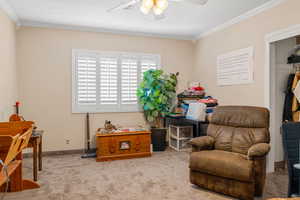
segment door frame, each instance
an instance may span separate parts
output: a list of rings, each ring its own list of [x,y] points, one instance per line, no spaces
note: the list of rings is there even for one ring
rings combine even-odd
[[[274,60],[271,60],[274,58],[272,54],[275,52],[271,49],[275,47],[273,43],[279,41],[300,35],[300,24],[298,24],[293,26],[270,33],[265,36],[265,68],[264,72],[265,76],[264,87],[264,101],[265,107],[269,108],[270,112],[270,116],[271,120],[270,121],[271,149],[270,153],[268,157],[267,170],[269,172],[274,172],[275,170],[275,165],[274,167],[275,159],[275,153],[276,141],[274,141],[274,126],[275,120],[274,122],[274,117],[276,114],[273,108],[272,96],[273,98],[274,96],[274,92],[271,87],[273,83],[272,77],[276,76],[275,75],[275,71],[271,69]]]

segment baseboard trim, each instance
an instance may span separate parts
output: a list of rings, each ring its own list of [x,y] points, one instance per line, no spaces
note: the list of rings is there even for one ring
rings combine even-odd
[[[85,152],[85,150],[83,149],[77,149],[73,150],[69,150],[55,151],[46,151],[42,153],[44,157],[45,156],[54,156],[63,155],[80,154],[84,154]],[[24,153],[23,156],[25,158],[29,158],[33,156],[33,153]],[[94,149],[91,149],[91,152],[95,152],[96,151],[95,147]]]

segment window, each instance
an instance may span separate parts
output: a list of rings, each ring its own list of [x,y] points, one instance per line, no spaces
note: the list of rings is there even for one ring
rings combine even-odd
[[[253,46],[248,48],[242,49],[228,53],[218,56],[217,61],[217,84],[220,86],[235,85],[252,83],[253,81],[253,68],[254,54],[254,50]]]
[[[150,69],[156,69],[160,68],[160,56],[151,54],[130,53],[116,52],[101,52],[82,50],[73,50],[72,77],[73,96],[72,109],[72,113],[93,112],[135,112],[139,111],[138,102],[136,92],[139,84],[143,77],[144,72]]]

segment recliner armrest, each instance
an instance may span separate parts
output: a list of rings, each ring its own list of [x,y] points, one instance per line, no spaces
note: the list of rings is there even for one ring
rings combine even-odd
[[[191,144],[193,149],[193,153],[195,151],[207,150],[210,150],[214,148],[215,139],[213,137],[209,136],[203,136],[201,137],[195,138],[190,141],[189,144]]]
[[[268,153],[270,150],[270,145],[266,143],[259,143],[257,144],[256,144],[249,148],[248,153],[248,158],[249,160],[253,160],[257,158],[265,157]]]

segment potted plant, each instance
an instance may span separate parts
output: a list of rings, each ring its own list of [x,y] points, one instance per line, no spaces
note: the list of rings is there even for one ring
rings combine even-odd
[[[176,96],[177,77],[180,73],[172,74],[166,74],[161,70],[149,70],[144,73],[143,79],[138,89],[137,94],[139,101],[141,107],[142,107],[146,121],[148,121],[151,127],[152,137],[153,151],[164,151],[166,147],[166,130],[167,129],[163,128],[162,121],[163,117],[170,113],[171,110],[174,105],[174,100]]]

